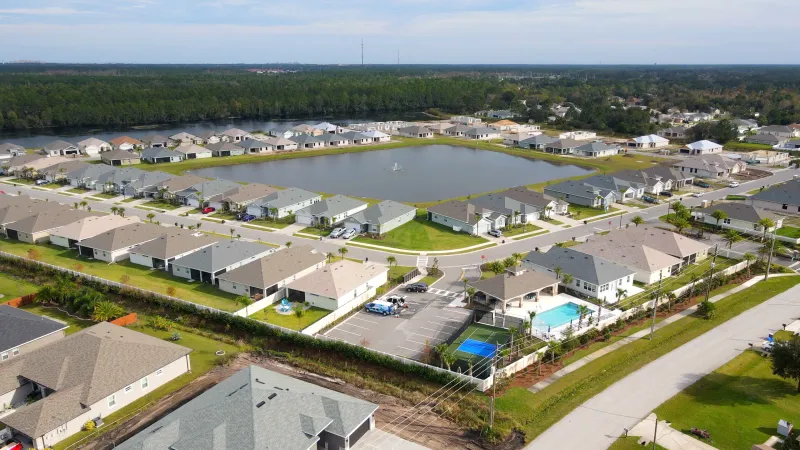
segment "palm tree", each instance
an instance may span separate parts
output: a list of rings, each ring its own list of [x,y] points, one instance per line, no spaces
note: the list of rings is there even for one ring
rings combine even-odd
[[[785,246],[782,242],[778,241],[774,239],[771,241],[764,242],[758,251],[763,257],[764,261],[768,261],[768,256],[770,253],[775,254],[780,254],[785,250]]]
[[[556,266],[554,269],[554,271],[557,277],[557,280],[560,280],[561,274],[563,271],[563,270],[560,266]]]
[[[146,216],[150,223],[152,223],[154,218],[157,216],[153,213],[148,213],[147,216]]]
[[[446,354],[448,346],[446,343],[442,343],[440,344],[439,344],[434,347],[434,351],[436,354],[440,362],[440,366],[443,368],[444,366],[445,352]]]
[[[567,286],[571,285],[574,280],[574,277],[570,274],[565,273],[562,277],[562,283],[566,286]]]
[[[88,202],[84,200],[80,202],[80,206],[85,209],[88,205]]]
[[[679,202],[675,202],[671,204],[672,210],[674,211],[675,217],[684,217],[684,218],[688,217],[689,213],[688,214],[688,209],[686,206]]]
[[[342,247],[338,249],[338,252],[343,260],[348,252],[348,249],[344,247]]]
[[[529,315],[531,328],[527,331],[532,334],[533,329],[534,325],[534,319],[536,315],[536,311],[529,311]]]
[[[241,234],[237,234],[236,237],[236,238],[238,242],[241,238]]]
[[[397,264],[397,260],[396,257],[392,256],[388,256],[386,259],[388,264],[389,264],[390,268],[396,265]]]
[[[763,228],[763,234],[762,241],[766,240],[766,237],[768,232],[771,228],[775,227],[775,223],[771,218],[765,217],[761,219],[756,224]]]
[[[631,220],[631,223],[634,223],[637,228],[640,224],[644,223],[644,219],[641,216],[637,215],[638,216],[634,216]]]
[[[298,320],[298,329],[302,329],[302,319],[306,312],[302,304],[298,304],[293,307],[293,312],[295,316]]]
[[[513,252],[511,256],[515,261],[515,265],[518,264],[524,259],[525,255],[524,253],[517,252]]]
[[[453,353],[448,351],[446,351],[442,354],[442,358],[447,370],[450,370],[452,365],[456,360],[457,359]]]
[[[578,308],[579,318],[578,327],[579,329],[584,318],[584,317],[588,316],[591,312],[590,308],[589,308],[585,305],[579,305]]]
[[[553,208],[552,206],[546,206],[545,209],[545,218],[550,219],[551,217],[551,212]]]
[[[276,220],[277,218],[278,212],[278,208],[273,207],[268,209],[270,218],[273,220]]]
[[[720,228],[720,221],[728,218],[728,216],[726,212],[721,210],[715,210],[711,215],[716,221],[717,228]]]
[[[754,255],[748,252],[743,255],[743,259],[747,262],[746,266],[748,274],[748,279],[751,275],[751,271],[750,267],[751,263],[757,259],[758,258]]]
[[[231,240],[233,240],[233,236],[235,232],[235,229],[233,228],[231,228],[229,229]]]
[[[474,298],[477,293],[477,289],[473,287],[469,286],[471,287],[467,287],[466,292],[469,301],[470,306],[474,300]]]
[[[115,206],[112,206],[110,209],[113,215],[117,215],[119,208]]]
[[[332,252],[328,252],[326,255],[326,257],[328,261],[329,264],[331,261],[335,256]]]
[[[288,241],[285,243],[286,249],[291,248],[292,244],[292,241]]]
[[[77,209],[75,210],[79,209],[79,203],[77,202],[76,201],[73,205],[73,209]]]
[[[125,208],[121,207],[120,206],[117,210],[117,214],[121,217],[124,217],[125,215]]]
[[[667,292],[665,296],[666,296],[668,302],[667,304],[668,308],[668,312],[671,311],[671,304],[676,300],[676,296],[673,291],[668,291],[670,292]]]
[[[92,319],[97,322],[113,320],[125,314],[125,310],[120,306],[110,301],[99,301],[94,304],[92,315]]]
[[[744,239],[738,232],[732,229],[728,229],[723,235],[723,239],[728,245],[729,249],[732,249],[732,245]]]

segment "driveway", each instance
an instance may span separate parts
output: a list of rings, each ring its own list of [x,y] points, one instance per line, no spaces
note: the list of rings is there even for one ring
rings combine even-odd
[[[582,405],[551,427],[525,448],[529,450],[573,449],[600,450],[608,448],[623,432],[624,427],[630,429],[662,403],[699,379],[723,365],[748,348],[748,343],[758,343],[768,334],[782,329],[781,324],[800,315],[800,285],[795,287],[741,314],[667,354],[617,382]]]

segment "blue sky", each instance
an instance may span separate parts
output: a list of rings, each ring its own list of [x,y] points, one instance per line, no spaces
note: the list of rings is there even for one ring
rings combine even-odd
[[[492,64],[724,64],[728,63],[799,64],[796,30],[771,16],[777,11],[785,18],[800,16],[800,0],[337,0],[0,0],[0,61],[24,59],[55,62],[190,63],[253,63],[286,62],[344,64],[360,63],[360,40],[364,39],[366,63],[395,64],[399,50],[402,63],[449,64],[471,63]]]

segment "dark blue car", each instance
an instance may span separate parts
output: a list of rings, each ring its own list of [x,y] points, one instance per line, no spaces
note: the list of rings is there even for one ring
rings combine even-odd
[[[255,215],[245,214],[241,216],[240,220],[243,222],[248,222],[256,219]]]

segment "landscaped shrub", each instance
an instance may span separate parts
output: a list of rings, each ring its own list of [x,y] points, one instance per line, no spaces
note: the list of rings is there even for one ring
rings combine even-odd
[[[711,319],[715,317],[716,311],[716,305],[710,301],[704,300],[698,304],[698,308],[696,312],[706,319]]]

